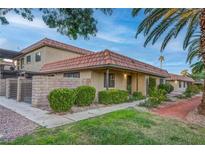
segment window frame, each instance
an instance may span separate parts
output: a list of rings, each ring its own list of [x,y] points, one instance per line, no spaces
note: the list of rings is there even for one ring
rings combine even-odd
[[[23,69],[24,67],[24,57],[20,59],[20,69]]]
[[[115,88],[115,74],[113,73],[109,73],[109,77],[108,81],[109,83],[108,84],[108,88]],[[104,88],[106,88],[107,87],[106,84],[106,78],[107,76],[105,72],[104,74]]]
[[[37,52],[36,54],[35,52],[35,62],[40,62],[41,60],[41,52]],[[39,56],[39,59],[37,59],[37,56]]]
[[[179,82],[179,88],[181,88],[182,87],[181,82],[180,80]]]
[[[29,56],[26,56],[26,63],[29,64],[31,63],[31,55],[27,55]],[[28,59],[30,56],[30,61],[28,61]]]
[[[65,74],[64,72],[64,77],[69,78],[80,78],[80,72],[66,72]]]
[[[164,79],[162,78],[160,78],[160,82],[158,83],[163,84],[164,84]]]

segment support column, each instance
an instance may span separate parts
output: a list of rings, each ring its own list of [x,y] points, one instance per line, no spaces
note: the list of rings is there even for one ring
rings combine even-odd
[[[18,77],[17,82],[17,101],[20,102],[21,100],[21,96],[22,84],[22,79],[23,81],[24,77]]]
[[[110,89],[109,88],[109,69],[107,67],[106,72],[106,90]]]
[[[10,79],[8,77],[6,80],[6,98],[10,98]]]

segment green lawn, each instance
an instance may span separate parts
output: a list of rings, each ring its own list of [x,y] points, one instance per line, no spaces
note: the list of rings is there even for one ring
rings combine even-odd
[[[0,143],[3,144],[205,144],[205,128],[199,127],[200,126],[186,124],[178,121],[160,117],[147,113],[140,112],[134,109],[127,109],[107,114],[103,116],[86,120],[81,121],[73,124],[63,126],[53,129],[40,129],[31,135],[26,136],[18,138],[14,141],[7,143]]]

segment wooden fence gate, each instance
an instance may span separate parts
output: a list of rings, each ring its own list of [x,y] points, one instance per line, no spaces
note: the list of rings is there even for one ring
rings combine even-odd
[[[32,80],[30,79],[23,79],[21,82],[21,100],[19,101],[28,102],[26,103],[31,103],[32,101]]]
[[[10,98],[15,99],[17,99],[17,80],[11,80],[10,83]]]

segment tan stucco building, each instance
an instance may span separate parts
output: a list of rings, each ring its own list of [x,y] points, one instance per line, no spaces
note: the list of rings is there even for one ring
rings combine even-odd
[[[194,80],[191,78],[180,75],[174,74],[169,73],[169,77],[167,79],[166,77],[166,82],[170,83],[174,88],[174,91],[177,92],[184,92],[188,86],[189,85],[194,83]]]
[[[46,38],[22,50],[14,59],[16,62],[16,67],[18,71],[25,72],[32,72],[32,104],[36,106],[43,102],[46,104],[47,102],[47,96],[49,92],[53,89],[63,87],[74,88],[81,85],[88,85],[92,86],[96,88],[97,93],[102,90],[116,88],[116,89],[127,90],[131,93],[138,91],[142,92],[143,95],[147,95],[148,88],[149,84],[149,78],[155,78],[157,85],[164,83],[166,78],[169,76],[167,71],[139,61],[116,53],[109,50],[105,50],[100,52],[94,52],[80,48],[76,47],[52,40]]]

